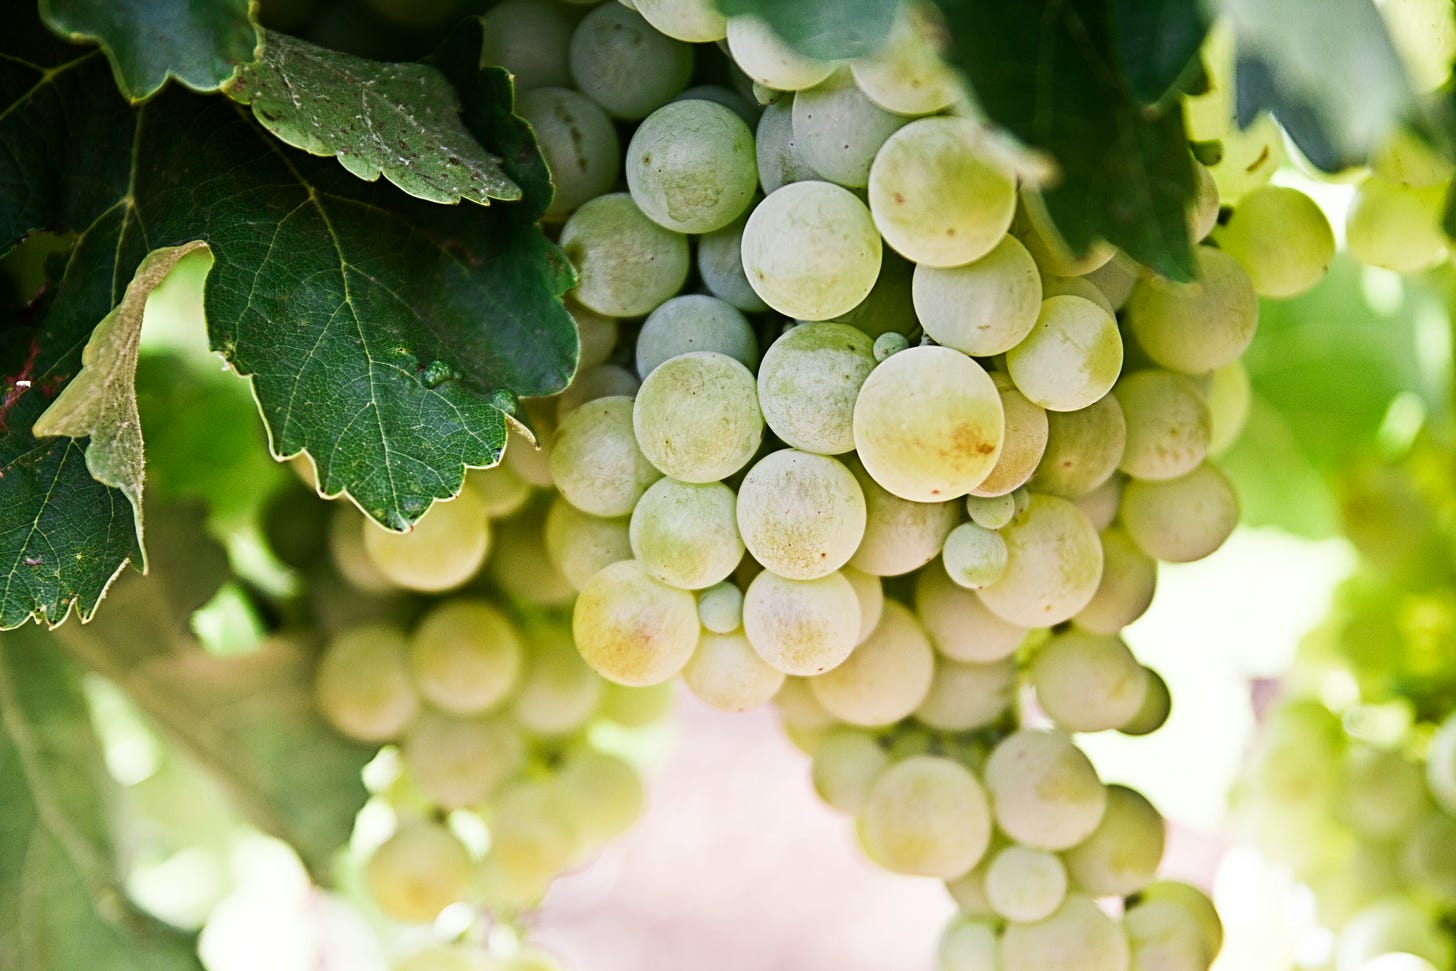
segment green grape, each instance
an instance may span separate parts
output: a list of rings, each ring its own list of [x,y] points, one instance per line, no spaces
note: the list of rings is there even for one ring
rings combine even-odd
[[[487,517],[493,519],[509,516],[521,509],[531,496],[531,484],[527,482],[508,466],[497,465],[489,468],[467,470],[465,487],[472,492],[481,503]]]
[[[1121,785],[1109,785],[1107,789],[1107,807],[1097,829],[1085,840],[1064,852],[1062,856],[1072,880],[1082,889],[1095,896],[1128,896],[1142,889],[1155,879],[1165,846],[1166,828],[1163,817],[1141,793]]]
[[[1241,360],[1237,360],[1212,372],[1207,393],[1211,422],[1211,428],[1208,454],[1213,457],[1221,456],[1239,436],[1247,421],[1252,397],[1249,375]]]
[[[1389,952],[1405,952],[1421,957],[1439,968],[1449,967],[1453,959],[1453,943],[1449,935],[1442,931],[1434,914],[1412,900],[1402,896],[1390,896],[1366,907],[1348,921],[1340,932],[1335,957],[1335,971],[1359,971],[1372,959]]]
[[[1261,112],[1250,125],[1242,129],[1228,127],[1219,138],[1222,154],[1218,162],[1208,168],[1215,181],[1218,194],[1224,204],[1237,206],[1245,193],[1267,183],[1284,162],[1287,156],[1282,129],[1267,112]]]
[[[545,518],[547,510],[545,503],[536,503],[511,518],[497,522],[493,554],[488,564],[488,577],[500,591],[519,604],[530,607],[555,607],[568,605],[577,590],[557,568],[545,548]]]
[[[1228,477],[1215,464],[1205,462],[1192,471],[1175,479],[1160,481],[1132,480],[1125,485],[1121,508],[1123,522],[1129,536],[1148,555],[1167,562],[1189,562],[1209,555],[1227,539],[1238,521],[1238,501]]]
[[[793,449],[781,449],[758,460],[743,478],[737,498],[737,524],[747,549],[766,569],[789,579],[809,580],[835,572],[851,559],[865,533],[866,509],[863,494],[852,472],[834,458]]]
[[[974,523],[986,529],[998,529],[1010,522],[1016,511],[1016,503],[1010,492],[991,497],[968,496],[966,502],[968,515]]]
[[[946,883],[946,889],[958,908],[960,917],[999,919],[985,894],[985,876],[994,852],[1005,844],[1005,838],[993,830],[992,839],[987,852],[979,863],[964,875]],[[978,968],[974,971],[983,971]]]
[[[1127,478],[1119,474],[1115,474],[1089,492],[1072,499],[1073,504],[1082,510],[1092,524],[1099,532],[1104,531],[1112,525],[1116,519],[1120,506],[1123,488]]]
[[[1370,166],[1375,174],[1391,182],[1422,187],[1449,183],[1453,175],[1453,164],[1420,135],[1405,126],[1398,126],[1391,131],[1387,139],[1372,156]]]
[[[939,731],[964,732],[988,726],[1000,719],[1011,707],[1017,687],[1015,660],[1009,657],[988,663],[965,663],[943,659],[938,660],[930,691],[914,712],[915,717],[926,726]]]
[[[995,925],[988,921],[971,919],[958,915],[946,925],[938,942],[936,956],[936,971],[987,971],[998,967],[998,938]]]
[[[1298,189],[1266,184],[1244,195],[1225,223],[1215,231],[1214,238],[1221,250],[1239,261],[1249,275],[1255,291],[1261,296],[1277,298],[1291,297],[1309,290],[1323,278],[1335,254],[1335,239],[1327,219],[1316,203]]]
[[[543,423],[536,413],[531,413],[535,440],[530,439],[520,430],[508,423],[509,439],[501,462],[523,480],[538,488],[554,488],[549,462],[554,438],[555,422]],[[527,407],[530,413],[530,403]]]
[[[844,323],[812,322],[791,327],[768,348],[758,371],[758,399],[769,428],[787,445],[806,451],[830,456],[854,450],[852,425],[855,402],[864,380],[875,367],[874,343],[864,332]]]
[[[1189,912],[1172,902],[1143,901],[1125,910],[1123,921],[1131,951],[1133,971],[1147,968],[1195,971],[1203,971],[1210,966],[1213,955],[1207,951],[1198,924]]]
[[[901,333],[891,331],[879,335],[874,341],[873,350],[873,355],[876,362],[881,362],[893,354],[898,353],[910,347],[908,339]]]
[[[749,283],[768,306],[790,317],[807,320],[825,320],[853,310],[871,291],[880,270],[882,250],[880,237],[865,205],[847,189],[824,181],[800,181],[786,184],[770,192],[753,210],[742,232],[741,260]]]
[[[1441,87],[1449,79],[1456,54],[1456,25],[1451,8],[1439,0],[1391,0],[1378,8],[1412,85],[1417,92],[1425,93]]]
[[[627,149],[626,178],[632,198],[644,214],[664,228],[684,233],[707,233],[724,227],[745,211],[754,195],[758,180],[753,134],[740,117],[729,108],[711,101],[690,100],[670,102],[651,113],[638,127]]]
[[[1084,277],[1071,277],[1048,276],[1041,278],[1042,296],[1044,300],[1056,296],[1075,296],[1098,305],[1110,315],[1115,315],[1116,309],[1098,287]]]
[[[870,859],[895,872],[951,880],[970,870],[985,853],[991,839],[991,819],[985,791],[973,773],[951,759],[934,756],[916,756],[897,763],[883,770],[872,783],[857,821],[861,841]]]
[[[1144,887],[1137,896],[1143,903],[1169,902],[1181,908],[1190,915],[1198,929],[1204,952],[1210,961],[1222,949],[1223,937],[1222,923],[1212,903],[1204,892],[1186,883],[1172,880],[1159,880]]]
[[[1099,634],[1113,635],[1142,615],[1151,603],[1156,585],[1157,569],[1156,561],[1141,551],[1121,528],[1103,529],[1100,536],[1103,553],[1103,568],[1098,588],[1087,605],[1072,618],[1077,627]]]
[[[1440,225],[1447,189],[1447,185],[1411,186],[1389,181],[1372,174],[1359,185],[1346,217],[1346,241],[1350,254],[1362,263],[1408,274],[1430,269],[1447,259],[1450,242]]]
[[[742,622],[745,633],[753,647],[768,665],[787,674],[801,676],[820,674],[840,665],[855,648],[860,629],[859,601],[852,584],[839,572],[808,580],[788,579],[766,570],[753,579],[744,595]]]
[[[804,159],[793,130],[792,115],[793,95],[788,95],[766,106],[755,129],[755,146],[760,185],[765,194],[770,194],[790,183],[819,179],[818,174]]]
[[[912,279],[915,314],[927,334],[939,343],[981,358],[1003,353],[1020,343],[1035,325],[1043,297],[1041,278],[1029,253],[1013,236],[1004,235],[986,255],[963,265],[941,268],[924,264],[917,265]]]
[[[639,332],[635,347],[637,374],[644,378],[658,366],[670,358],[693,351],[712,351],[732,357],[751,370],[758,365],[758,344],[751,325],[738,309],[721,299],[701,294],[689,294],[675,297],[662,304],[648,316]]]
[[[822,740],[812,756],[811,779],[816,792],[827,805],[843,813],[854,815],[861,812],[872,784],[890,763],[889,755],[872,734],[853,728],[840,728],[829,733]]]
[[[757,653],[742,630],[723,634],[704,631],[692,656],[683,670],[683,679],[694,695],[709,706],[726,711],[742,711],[757,707],[769,701],[782,686],[785,676],[783,672],[771,666]]]
[[[958,76],[941,58],[931,40],[938,32],[931,20],[930,5],[908,4],[902,6],[889,36],[879,49],[852,62],[851,69],[856,84],[870,100],[888,111],[904,115],[932,114],[949,106],[963,95],[963,87]]]
[[[582,19],[572,36],[569,49],[570,70],[576,87],[616,118],[632,121],[642,119],[671,100],[687,86],[693,67],[693,49],[690,45],[661,34],[638,14],[618,4],[606,3],[596,7]]]
[[[874,159],[868,183],[870,212],[886,243],[908,259],[935,267],[955,267],[984,257],[999,243],[1010,226],[1017,200],[1014,175],[981,145],[984,134],[976,122],[962,118],[939,116],[915,120],[889,136]]]
[[[645,789],[641,775],[632,765],[617,756],[602,752],[585,745],[576,745],[565,753],[556,781],[574,830],[587,844],[603,844],[627,832],[641,816],[645,807]]]
[[[622,685],[609,682],[603,684],[603,700],[600,713],[603,718],[626,728],[641,728],[656,724],[666,718],[673,705],[673,685],[669,680],[657,684],[640,687]]]
[[[851,584],[855,591],[860,608],[860,625],[856,644],[861,643],[872,633],[882,615],[885,596],[882,582],[878,576],[860,571],[852,567],[846,566],[839,571]]]
[[[885,111],[867,98],[855,84],[848,71],[841,69],[816,86],[801,91],[793,98],[792,115],[794,136],[802,159],[822,178],[850,188],[861,188],[867,185],[870,167],[876,153],[887,138],[907,122],[905,117]]]
[[[1356,742],[1346,750],[1342,759],[1338,794],[1335,805],[1337,814],[1364,838],[1374,840],[1397,838],[1412,828],[1426,807],[1426,789],[1421,766],[1399,753]]]
[[[410,669],[421,695],[434,706],[451,713],[465,715],[481,713],[499,705],[515,687],[522,669],[523,649],[518,632],[509,619],[487,601],[459,598],[438,603],[419,621],[410,638]]]
[[[1243,353],[1252,339],[1257,323],[1258,310],[1257,297],[1247,273],[1232,256],[1202,245],[1196,251],[1199,278],[1193,283],[1175,283],[1156,276],[1148,276],[1135,287],[1126,310],[1127,322],[1140,347],[1154,363],[1169,369],[1189,374],[1203,374],[1229,364]]]
[[[919,325],[914,314],[912,295],[914,264],[890,250],[882,249],[880,272],[869,294],[851,310],[834,318],[838,322],[850,324],[875,338],[891,333],[901,336],[911,333]]]
[[[911,714],[929,693],[934,674],[934,654],[927,635],[915,615],[897,602],[886,600],[880,622],[868,638],[856,647],[843,663],[811,679],[809,683],[815,698],[826,710],[841,720],[855,725],[874,726],[890,724]]]
[[[505,717],[465,718],[425,711],[412,722],[401,746],[402,760],[413,782],[434,804],[446,809],[465,807],[486,799],[520,768],[525,758],[524,742],[515,726]]]
[[[846,457],[846,463],[860,485],[865,500],[866,516],[864,535],[848,565],[875,576],[896,576],[911,572],[936,558],[943,546],[944,540],[957,523],[958,511],[954,502],[915,502],[892,494],[879,485],[855,457]]]
[[[801,54],[781,38],[760,18],[750,15],[729,17],[726,31],[727,45],[733,60],[746,75],[759,84],[782,91],[793,91],[814,86],[829,77],[835,66],[832,62],[821,61]]]
[[[1047,428],[1046,445],[1029,485],[1038,492],[1068,498],[1076,498],[1088,494],[1108,481],[1115,473],[1125,451],[1127,428],[1121,406],[1114,395],[1107,395],[1087,407],[1071,412],[1046,412]]]
[[[628,515],[652,483],[661,478],[661,474],[639,447],[634,428],[635,400],[626,396],[609,396],[583,404],[570,414],[557,431],[550,459],[552,475],[562,496],[582,512],[608,518]]]
[[[543,217],[549,220],[563,219],[588,200],[611,191],[621,170],[620,142],[613,122],[604,110],[588,97],[567,87],[552,86],[521,91],[517,96],[515,112],[529,122],[551,175],[554,192],[551,203]]]
[[[1426,783],[1433,799],[1448,813],[1456,816],[1456,713],[1447,716],[1432,736],[1427,750],[1425,767]]]
[[[762,110],[756,103],[752,103],[745,94],[725,84],[703,84],[687,88],[674,101],[701,100],[714,102],[730,109],[752,130],[756,129]],[[730,81],[735,84],[747,79],[734,67],[729,67]]]
[[[712,295],[744,313],[759,313],[769,309],[748,281],[742,262],[742,235],[751,209],[725,227],[699,237],[696,253],[696,265],[703,284]],[[752,364],[737,355],[717,347],[709,348],[729,353],[751,367],[757,364],[757,345],[754,344]],[[760,161],[759,170],[762,178],[763,167]]]
[[[1044,276],[1059,277],[1078,277],[1094,271],[1109,262],[1116,251],[1114,247],[1102,240],[1094,240],[1083,253],[1075,253],[1056,227],[1041,196],[1030,188],[1025,188],[1018,195],[1018,205],[1010,231],[1023,243]]]
[[[530,646],[527,666],[510,709],[511,718],[528,734],[550,738],[568,735],[579,730],[596,711],[603,698],[603,682],[585,663],[576,649],[569,630],[550,624],[527,632]]]
[[[719,634],[727,634],[739,629],[742,625],[744,596],[737,584],[731,581],[724,581],[702,590],[698,596],[698,613],[701,624],[708,631]]]
[[[1004,575],[1007,563],[1007,549],[1004,539],[996,532],[971,522],[959,525],[947,536],[942,552],[942,562],[947,575],[959,585],[972,590],[979,589],[998,580]]]
[[[740,536],[736,519],[736,498],[732,489],[720,482],[690,484],[663,477],[648,489],[632,512],[629,535],[633,553],[654,577],[672,586],[692,590],[702,589],[725,580],[737,566],[744,553],[744,542]]]
[[[1024,729],[1005,737],[991,753],[984,767],[984,779],[992,798],[997,826],[1011,838],[1028,846],[1051,850],[1064,850],[1081,842],[1094,832],[1104,813],[1108,796],[1091,763],[1064,732]]]
[[[1096,269],[1084,274],[1083,278],[1091,282],[1100,289],[1115,312],[1123,309],[1135,285],[1141,277],[1141,265],[1119,250],[1113,258]]]
[[[491,837],[490,850],[479,873],[486,904],[499,909],[525,909],[539,902],[553,880],[573,863],[584,848],[584,840],[574,824],[585,814],[570,812],[570,799],[565,797],[557,779],[522,779],[503,790],[495,800],[487,820]]]
[[[394,626],[372,625],[351,628],[333,636],[326,646],[319,662],[313,689],[316,706],[330,724],[344,734],[361,741],[382,742],[395,738],[414,717],[419,707],[419,698],[409,672],[405,634]]]
[[[948,347],[921,346],[898,353],[878,365],[863,383],[854,409],[853,432],[860,462],[879,485],[900,498],[918,502],[934,502],[958,498],[982,483],[994,466],[1002,449],[1006,418],[995,383],[976,361]]]
[[[490,523],[481,500],[468,490],[449,501],[437,501],[408,533],[388,532],[367,518],[361,522],[364,549],[373,566],[395,585],[416,591],[439,592],[461,586],[476,573],[484,562],[491,543]]]
[[[683,235],[661,227],[644,215],[628,193],[619,192],[599,196],[577,207],[562,227],[558,243],[578,272],[578,283],[570,295],[583,306],[610,317],[644,316],[678,292],[686,280],[690,262],[689,245]],[[610,9],[608,3],[597,10]]]
[[[1183,475],[1195,468],[1206,457],[1211,436],[1211,414],[1207,401],[1193,382],[1184,375],[1159,369],[1144,369],[1124,374],[1113,390],[1126,422],[1125,446],[1119,469],[1135,478],[1163,480]]]
[[[385,914],[397,920],[414,923],[432,922],[439,912],[465,895],[472,875],[472,865],[468,851],[458,838],[442,825],[426,820],[406,822],[371,855],[364,867],[364,882],[371,896]]]
[[[684,482],[703,483],[720,481],[743,467],[754,456],[762,440],[763,425],[754,376],[742,363],[726,355],[708,351],[695,351],[666,360],[647,376],[635,400],[632,417],[637,443],[649,462],[666,475]]]
[[[917,575],[914,596],[916,612],[925,626],[936,649],[947,658],[965,663],[986,664],[1011,656],[1025,639],[1028,629],[1005,620],[990,611],[976,594],[955,584],[942,569],[932,566]]]
[[[837,720],[820,705],[813,695],[807,678],[789,676],[773,700],[783,723],[793,740],[795,733],[822,733],[826,730],[838,726]]]
[[[1068,887],[1068,873],[1061,859],[1054,853],[1019,845],[1011,845],[997,852],[990,860],[985,873],[984,881],[987,900],[997,914],[1009,920],[1025,924],[1042,920],[1051,916],[1065,900]]]
[[[1140,708],[1146,689],[1145,671],[1120,637],[1093,633],[1073,628],[1058,633],[1039,649],[1032,662],[1029,673],[1041,707],[1052,720],[1069,731],[1092,732],[1116,728],[1130,721]]]
[[[556,417],[558,426],[576,409],[587,402],[606,397],[633,397],[641,384],[635,374],[618,365],[606,364],[578,372],[566,389],[556,397],[557,406]]]
[[[1171,696],[1165,680],[1153,669],[1144,667],[1147,683],[1143,703],[1131,719],[1117,729],[1120,733],[1132,736],[1146,735],[1162,727],[1171,712]]]
[[[627,686],[645,686],[664,682],[679,671],[691,655],[700,633],[695,599],[691,593],[664,584],[650,575],[644,566],[633,559],[607,565],[582,588],[573,610],[573,634],[583,658],[597,672],[608,679]]]
[[[562,6],[531,0],[505,0],[485,13],[481,20],[481,65],[502,65],[512,73],[518,97],[529,89],[545,87],[561,87],[571,84],[568,51],[576,20]]]
[[[1211,171],[1203,165],[1194,160],[1195,190],[1187,215],[1189,226],[1189,240],[1191,245],[1196,246],[1205,240],[1218,224],[1221,209],[1218,184]],[[1240,199],[1239,206],[1243,206],[1244,202]]]
[[[619,334],[619,326],[616,318],[600,314],[568,299],[565,303],[566,308],[576,324],[580,343],[580,351],[578,361],[578,371],[582,372],[608,361],[616,345]]]
[[[1034,326],[1028,335],[1006,354],[1007,369],[1017,388],[1030,401],[1050,411],[1066,412],[1085,408],[1093,404],[1110,391],[1117,379],[1123,363],[1123,343],[1113,316],[1091,301],[1076,296],[1054,296],[1044,300]]]
[[[1049,416],[1046,410],[1028,400],[1017,388],[1008,373],[998,371],[990,374],[999,392],[1005,418],[1005,430],[1002,449],[995,464],[984,480],[969,493],[973,497],[997,498],[1006,496],[1027,482],[1036,471],[1046,450],[1049,428]]]
[[[545,520],[544,541],[548,557],[572,588],[578,591],[601,569],[611,563],[632,558],[628,517],[623,516],[612,518],[593,516],[579,510],[559,494],[552,502]]]
[[[1101,910],[1090,896],[1072,891],[1050,916],[1034,923],[1012,923],[1007,926],[1001,941],[1001,961],[997,971],[1128,971],[1131,966],[1129,942],[1119,924]]]
[[[633,0],[635,9],[659,32],[677,40],[696,43],[719,41],[726,37],[727,21],[711,0]]]
[[[1000,579],[978,591],[982,602],[1001,618],[1028,628],[1052,626],[1072,617],[1089,603],[1099,584],[1102,568],[1102,549],[1097,532],[1080,509],[1064,499],[1032,493],[1028,507],[998,532],[1007,545],[1007,568]]]

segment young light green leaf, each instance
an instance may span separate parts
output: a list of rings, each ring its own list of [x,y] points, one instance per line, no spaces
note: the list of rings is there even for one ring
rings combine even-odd
[[[193,939],[142,914],[124,895],[116,843],[109,828],[108,807],[115,802],[117,786],[108,775],[73,665],[45,633],[32,629],[0,635],[0,966],[10,971],[62,971],[98,967],[102,955],[111,971],[201,971]]]
[[[500,160],[484,150],[461,121],[459,94],[437,70],[423,64],[373,62],[270,31],[260,59],[244,68],[226,90],[230,97],[251,107],[256,118],[284,142],[315,155],[334,156],[351,174],[370,182],[382,175],[411,196],[449,205],[465,199],[486,206],[493,199],[512,201],[521,198],[521,189],[503,171]]]
[[[159,90],[170,76],[196,91],[214,91],[235,74],[236,68],[256,58],[263,34],[251,18],[249,0],[210,0],[204,3],[175,0],[40,0],[40,13],[48,26],[74,42],[98,42],[111,62],[118,87],[133,102],[144,100]]]

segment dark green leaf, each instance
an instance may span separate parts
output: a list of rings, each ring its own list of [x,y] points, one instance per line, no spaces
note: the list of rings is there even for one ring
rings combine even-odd
[[[1197,0],[1113,0],[1113,14],[1120,62],[1133,94],[1142,103],[1150,105],[1164,104],[1201,75],[1198,53],[1208,27],[1202,4]]]
[[[1274,77],[1267,62],[1258,57],[1239,57],[1236,68],[1236,123],[1242,128],[1252,124],[1261,111],[1267,110],[1276,117],[1285,131],[1311,164],[1326,172],[1336,172],[1364,161],[1364,156],[1344,154],[1326,127],[1326,120],[1299,92],[1279,84]]]
[[[108,775],[72,665],[47,635],[33,629],[0,635],[0,968],[18,971],[200,971],[193,939],[142,914],[125,898],[109,818],[117,787]]]
[[[794,0],[717,0],[718,7],[726,16],[755,15],[767,22],[778,35],[803,54],[825,60],[847,59],[868,54],[880,46],[888,35],[901,0],[839,0],[829,3]]]
[[[1180,106],[1157,111],[1140,104],[1119,72],[1110,1],[1074,4],[1071,0],[1032,0],[1014,5],[986,0],[937,0],[951,32],[951,60],[965,72],[985,113],[1029,145],[1048,152],[1060,168],[1060,179],[1043,191],[1049,213],[1074,251],[1082,252],[1100,238],[1120,246],[1139,261],[1171,279],[1190,280],[1195,270],[1185,218],[1195,187]]]
[[[244,67],[236,80],[227,86],[227,95],[252,108],[255,118],[286,143],[319,156],[334,156],[353,175],[370,182],[382,175],[413,197],[449,205],[466,199],[487,206],[491,199],[517,200],[522,191],[502,170],[501,161],[484,150],[460,122],[460,96],[435,69],[419,63],[380,63],[321,47],[271,31],[259,60]]]
[[[198,92],[216,90],[242,65],[256,58],[262,32],[251,19],[248,0],[208,0],[202,3],[173,0],[40,0],[41,15],[51,28],[75,42],[97,41],[111,62],[118,88],[132,101],[140,101],[154,94],[171,76]]]

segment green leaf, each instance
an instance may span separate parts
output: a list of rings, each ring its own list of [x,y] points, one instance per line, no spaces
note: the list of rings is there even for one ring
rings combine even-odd
[[[367,797],[360,773],[376,749],[346,741],[322,721],[312,702],[314,653],[298,642],[275,638],[251,653],[221,657],[205,652],[186,624],[192,611],[207,601],[229,575],[225,553],[205,534],[199,509],[183,507],[152,507],[153,569],[146,579],[132,574],[118,582],[103,613],[88,626],[67,625],[53,634],[73,656],[118,685],[168,736],[215,776],[240,810],[256,826],[292,844],[317,878],[326,877],[333,854],[348,841],[355,815]]]
[[[208,0],[202,3],[179,0],[40,0],[40,12],[47,25],[73,42],[98,42],[111,63],[117,85],[125,96],[135,102],[151,97],[171,76],[195,91],[213,91],[233,76],[238,67],[254,59],[262,42],[261,31],[251,18],[249,0]]]
[[[490,199],[517,200],[522,190],[502,171],[501,160],[484,151],[460,121],[460,96],[435,69],[419,63],[378,63],[269,31],[259,60],[246,66],[226,89],[230,97],[251,107],[255,118],[286,143],[315,155],[334,156],[351,174],[370,182],[382,175],[408,194],[431,202],[453,204],[463,199],[488,206]]]
[[[1190,81],[1200,75],[1199,49],[1208,30],[1208,24],[1199,0],[1113,0],[1113,15],[1120,63],[1134,96],[1144,104],[1158,105],[1176,97]]]
[[[754,15],[760,17],[782,38],[803,54],[826,61],[864,56],[879,47],[888,35],[900,5],[900,0],[838,0],[832,3],[807,3],[800,0],[717,0],[718,7],[725,16]]]
[[[108,773],[72,665],[46,634],[33,630],[0,635],[0,966],[10,971],[200,971],[193,939],[142,914],[124,896],[114,840],[106,816],[118,793]]]
[[[1093,3],[1047,0],[1010,4],[986,0],[937,0],[951,32],[950,60],[964,71],[986,115],[1029,145],[1047,152],[1059,167],[1059,178],[1043,192],[1049,214],[1074,251],[1083,252],[1099,238],[1120,246],[1134,258],[1172,280],[1189,280],[1195,272],[1185,217],[1196,187],[1180,108],[1176,103],[1162,110],[1142,105],[1120,71],[1111,0]]]

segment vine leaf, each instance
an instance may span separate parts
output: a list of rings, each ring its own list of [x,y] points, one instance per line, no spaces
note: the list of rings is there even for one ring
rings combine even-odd
[[[1208,29],[1208,22],[1199,0],[1113,0],[1114,26],[1121,67],[1134,96],[1143,104],[1164,105],[1202,78],[1199,50]]]
[[[10,971],[61,971],[96,966],[104,954],[106,968],[118,971],[201,971],[192,938],[141,913],[124,896],[116,843],[108,825],[107,808],[115,803],[117,785],[109,777],[72,662],[42,633],[33,629],[0,635],[0,966]]]
[[[284,142],[315,155],[334,156],[353,175],[370,182],[382,175],[411,196],[437,203],[454,204],[463,199],[488,206],[490,199],[517,201],[523,192],[503,171],[500,160],[483,150],[460,120],[460,97],[441,74],[423,63],[377,63],[270,31],[260,58],[242,69],[224,91],[236,101],[251,106],[255,118]]]
[[[835,60],[863,56],[877,49],[889,34],[900,5],[899,0],[839,0],[833,3],[806,3],[799,0],[717,0],[718,7],[725,16],[754,15],[760,17],[784,40],[805,55],[823,60]]]
[[[118,88],[134,103],[154,95],[171,76],[195,91],[215,91],[233,76],[239,66],[255,59],[262,41],[262,31],[252,20],[249,0],[211,0],[201,3],[177,0],[40,0],[40,13],[47,26],[73,42],[97,41],[111,62]]]

